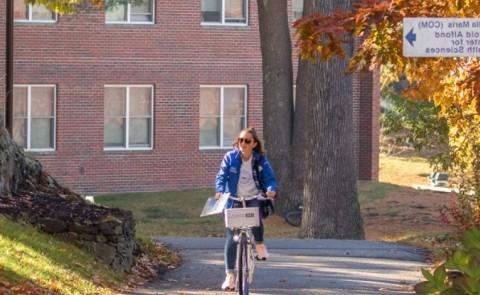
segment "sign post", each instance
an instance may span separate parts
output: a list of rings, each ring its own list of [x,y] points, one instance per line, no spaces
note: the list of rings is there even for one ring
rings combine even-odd
[[[418,18],[404,18],[403,25],[403,55],[407,57],[471,57],[480,56],[480,18],[428,18],[420,17]]]

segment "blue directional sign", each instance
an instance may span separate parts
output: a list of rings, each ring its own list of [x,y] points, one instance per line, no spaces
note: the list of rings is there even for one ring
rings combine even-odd
[[[414,47],[414,43],[412,42],[416,41],[416,34],[412,31],[414,30],[413,27],[405,37],[405,39],[409,42],[412,47]]]
[[[404,18],[403,25],[403,35],[404,39],[403,46],[403,55],[409,57],[467,57],[480,56],[480,18],[427,18],[422,17],[418,18]]]

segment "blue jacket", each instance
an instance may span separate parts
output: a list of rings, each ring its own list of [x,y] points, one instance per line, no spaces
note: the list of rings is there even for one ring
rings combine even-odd
[[[234,196],[236,196],[240,170],[242,164],[241,153],[237,148],[231,151],[226,153],[224,157],[219,171],[216,177],[216,192],[229,193]],[[258,189],[264,192],[269,191],[277,191],[277,185],[272,167],[265,156],[253,151],[252,168],[254,174],[253,176]],[[225,208],[231,208],[234,202],[230,199]],[[257,170],[259,175],[255,175]],[[256,166],[258,169],[254,170]]]

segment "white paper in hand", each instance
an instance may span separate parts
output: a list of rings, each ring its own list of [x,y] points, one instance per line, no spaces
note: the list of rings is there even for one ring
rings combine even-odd
[[[222,196],[217,200],[213,197],[209,197],[206,202],[200,216],[201,217],[223,213],[223,211],[225,207],[228,200],[228,194],[222,194]]]

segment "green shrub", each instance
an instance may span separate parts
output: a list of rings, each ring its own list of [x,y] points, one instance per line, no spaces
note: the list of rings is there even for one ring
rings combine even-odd
[[[464,232],[461,241],[461,245],[456,249],[451,257],[446,261],[435,268],[433,272],[423,269],[422,274],[427,280],[420,283],[415,286],[415,290],[417,294],[428,294],[453,295],[460,294],[475,295],[480,294],[480,228],[473,228]]]

